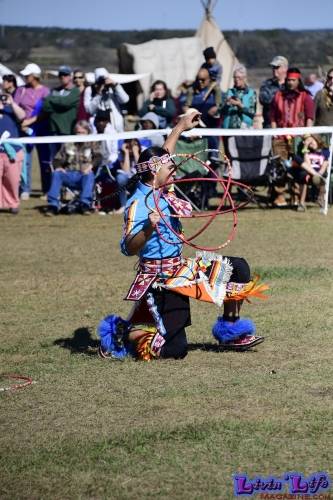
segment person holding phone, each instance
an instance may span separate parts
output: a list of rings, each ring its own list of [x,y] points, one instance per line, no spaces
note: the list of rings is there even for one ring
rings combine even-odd
[[[156,80],[151,87],[150,98],[144,102],[143,106],[139,112],[139,116],[142,117],[149,112],[153,112],[158,115],[159,121],[159,128],[162,129],[171,126],[172,122],[176,115],[176,109],[175,104],[173,100],[165,82],[161,80]]]

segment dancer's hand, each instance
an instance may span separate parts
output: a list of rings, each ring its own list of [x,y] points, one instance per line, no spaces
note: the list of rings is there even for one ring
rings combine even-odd
[[[185,114],[180,118],[178,124],[176,125],[184,131],[189,130],[199,125],[199,119],[201,115],[202,114],[198,111],[194,111],[191,113]]]
[[[156,226],[160,221],[160,215],[156,212],[151,212],[148,217],[149,219],[150,224],[154,229]]]

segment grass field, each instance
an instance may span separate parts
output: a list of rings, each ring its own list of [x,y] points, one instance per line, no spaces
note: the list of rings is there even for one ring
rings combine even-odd
[[[44,217],[34,208],[40,202],[34,199],[24,203],[19,216],[0,214],[1,253],[1,337],[0,352],[1,374],[11,372],[32,376],[37,383],[21,391],[0,393],[1,412],[0,461],[0,499],[136,499],[155,498],[227,500],[233,498],[232,473],[244,472],[250,475],[278,475],[291,470],[309,473],[322,470],[332,472],[332,343],[333,211],[325,218],[315,207],[302,214],[290,211],[248,209],[241,211],[238,233],[227,254],[245,256],[271,289],[269,301],[244,306],[244,314],[251,317],[266,340],[256,351],[243,353],[219,352],[209,330],[220,310],[210,305],[192,302],[192,327],[187,331],[192,349],[184,361],[126,362],[101,361],[96,355],[96,326],[101,318],[111,312],[127,315],[130,306],[122,300],[132,279],[135,260],[121,256],[118,249],[121,221],[120,216],[61,216],[51,219]],[[205,241],[212,244],[223,239],[225,224],[223,217],[205,233]],[[2,377],[1,387],[9,382]]]

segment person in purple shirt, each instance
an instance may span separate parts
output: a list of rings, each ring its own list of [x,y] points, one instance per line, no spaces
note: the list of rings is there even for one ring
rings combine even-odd
[[[47,135],[48,129],[47,120],[43,119],[41,112],[43,99],[50,93],[49,88],[41,84],[41,68],[36,64],[30,62],[20,73],[25,77],[26,83],[24,86],[18,88],[14,96],[15,102],[25,111],[26,116],[21,125],[21,131],[22,135],[36,135],[38,136]],[[36,147],[38,154],[40,166],[43,196],[47,193],[50,187],[51,177],[49,144],[38,144]],[[26,163],[27,175],[26,181],[21,182],[21,200],[29,199],[31,187],[32,151],[34,145],[28,145],[26,149]]]

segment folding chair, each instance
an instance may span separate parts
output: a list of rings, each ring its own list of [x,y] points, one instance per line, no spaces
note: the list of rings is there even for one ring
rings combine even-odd
[[[253,188],[254,196],[250,198],[260,206],[264,199],[267,206],[271,199],[272,186],[285,176],[286,170],[280,158],[272,156],[272,138],[269,136],[232,136],[225,139],[226,148],[226,152],[231,162],[232,170],[232,179],[241,181]],[[264,198],[260,196],[257,189],[259,186],[263,187],[267,194]],[[242,196],[249,197],[248,191],[238,188]]]

